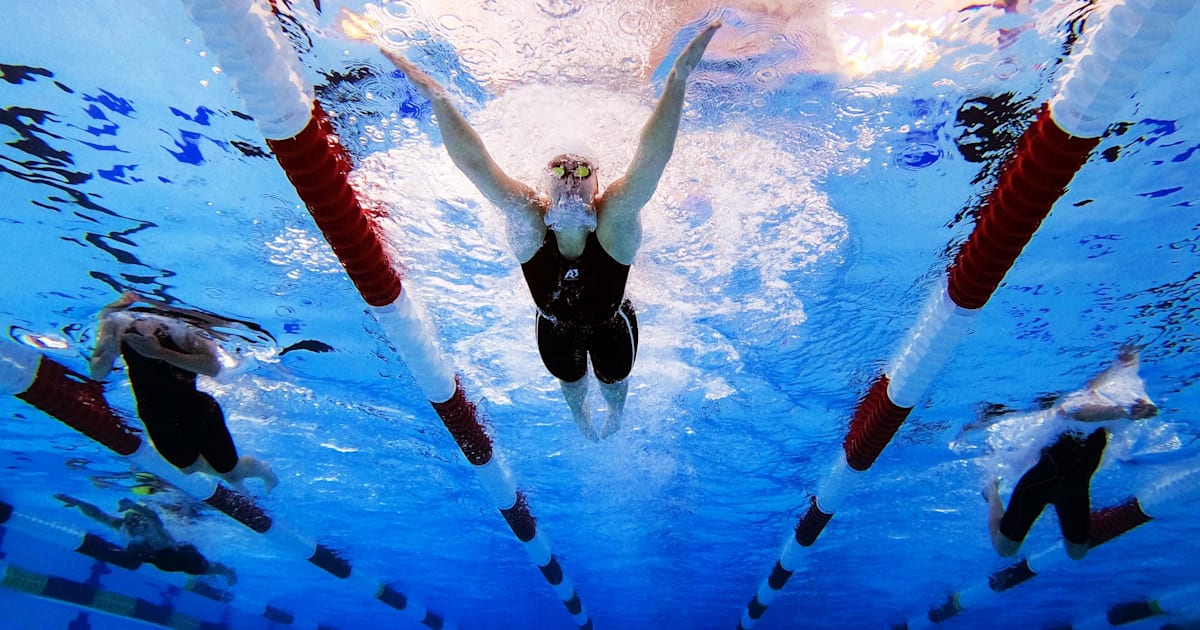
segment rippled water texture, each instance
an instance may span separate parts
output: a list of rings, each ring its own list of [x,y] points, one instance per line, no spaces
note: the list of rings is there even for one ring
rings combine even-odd
[[[852,411],[891,357],[972,228],[1017,140],[1050,96],[1072,45],[1101,21],[1105,3],[1041,0],[1031,2],[748,0],[725,3],[627,0],[435,1],[274,0],[267,2],[355,166],[350,178],[442,351],[485,416],[496,449],[599,628],[733,628],[841,450]],[[494,507],[299,200],[203,36],[176,2],[9,3],[0,32],[0,288],[0,321],[9,338],[86,373],[98,310],[126,288],[257,325],[262,333],[229,349],[238,369],[201,387],[220,401],[239,449],[270,461],[282,482],[271,495],[249,490],[282,528],[326,545],[369,574],[465,628],[570,628],[571,620]],[[1150,522],[1070,563],[1050,510],[1033,527],[1023,551],[1055,560],[1033,580],[1000,594],[986,588],[987,577],[1011,564],[989,546],[981,488],[996,474],[1007,497],[1037,428],[998,425],[983,437],[960,434],[985,413],[1029,419],[1109,365],[1123,342],[1143,344],[1142,377],[1161,413],[1119,434],[1092,482],[1093,508],[1112,506],[1196,462],[1200,247],[1195,154],[1200,144],[1194,10],[1161,54],[895,438],[868,473],[854,476],[844,502],[757,627],[889,627],[926,614],[976,584],[985,596],[942,626],[955,627],[1086,625],[1116,604],[1179,596],[1194,584],[1196,523],[1187,501],[1165,503]],[[532,302],[506,240],[504,218],[450,163],[429,106],[363,35],[415,62],[446,86],[503,169],[533,186],[542,186],[546,160],[568,149],[590,155],[603,188],[624,172],[675,58],[700,29],[717,18],[724,23],[692,77],[675,152],[642,217],[645,235],[627,286],[639,316],[641,341],[623,429],[600,445],[584,441],[536,351]],[[116,537],[51,498],[61,491],[112,509],[132,492],[163,512],[170,531],[238,571],[234,608],[272,606],[295,614],[294,627],[427,627],[154,478],[7,394],[0,415],[1,498],[48,522]],[[127,627],[120,619],[0,589],[0,601],[36,627]],[[43,570],[85,581],[95,568],[72,552],[9,536],[0,551],[39,558]],[[155,570],[97,575],[101,585],[156,601],[184,601]],[[139,425],[127,378],[111,375],[105,395],[120,415]],[[1139,627],[1196,621],[1178,606]]]

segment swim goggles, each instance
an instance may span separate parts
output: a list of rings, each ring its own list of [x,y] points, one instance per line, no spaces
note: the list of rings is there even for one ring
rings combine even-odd
[[[592,168],[585,164],[579,164],[569,171],[565,165],[560,164],[551,167],[550,170],[557,178],[564,178],[569,174],[578,179],[587,179],[592,173]]]

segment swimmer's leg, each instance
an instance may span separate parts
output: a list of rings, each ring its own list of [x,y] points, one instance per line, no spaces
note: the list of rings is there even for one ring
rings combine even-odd
[[[615,433],[620,428],[623,415],[623,411],[628,391],[628,379],[624,379],[614,383],[605,383],[599,380],[600,391],[608,406],[608,416],[606,422],[601,431],[600,438],[607,438]]]
[[[1099,465],[1107,443],[1108,432],[1103,428],[1097,428],[1079,449],[1063,483],[1063,488],[1055,505],[1063,537],[1065,551],[1072,560],[1081,560],[1086,556],[1090,548],[1090,485],[1092,477]]]
[[[614,434],[620,428],[628,392],[628,378],[636,359],[638,336],[636,313],[629,300],[625,300],[617,314],[604,326],[596,331],[596,338],[590,350],[594,372],[600,385],[601,392],[608,406],[608,417],[599,437],[606,438]]]
[[[266,462],[248,455],[243,455],[239,457],[238,463],[233,470],[221,476],[231,483],[240,484],[245,478],[257,478],[263,480],[265,492],[270,493],[278,484],[278,477]]]
[[[224,473],[217,472],[201,455],[194,464],[181,470],[186,474],[200,472],[219,477],[240,491],[245,491],[244,480],[248,478],[257,478],[263,480],[265,492],[270,493],[278,484],[278,478],[269,465],[263,461],[248,455],[242,455],[233,469]]]
[[[211,562],[209,568],[207,575],[223,576],[226,581],[228,586],[233,586],[237,581],[236,572],[230,567],[219,562]]]
[[[571,411],[574,420],[583,435],[588,439],[594,441],[598,440],[585,404],[588,391],[587,372],[587,336],[583,331],[553,322],[539,313],[536,326],[536,334],[539,353],[548,371],[558,379],[566,402]]]
[[[989,519],[989,528],[994,548],[1003,557],[1015,555],[1035,522],[1048,504],[1056,487],[1058,465],[1054,458],[1058,448],[1057,446],[1044,449],[1038,462],[1020,478],[1013,490],[1006,508],[993,529]],[[989,502],[989,516],[995,513],[1000,502],[997,481],[984,490]]]
[[[560,380],[560,385],[567,404],[571,411],[574,420],[583,435],[591,441],[598,441],[599,439],[592,425],[590,415],[585,405],[588,388],[587,374],[575,381]]]
[[[1000,557],[1009,557],[1014,556],[1021,546],[1021,541],[1014,541],[1006,537],[1000,530],[1000,526],[1004,513],[1004,508],[999,495],[999,479],[993,479],[984,487],[983,494],[989,506],[988,521],[988,529],[992,545]]]

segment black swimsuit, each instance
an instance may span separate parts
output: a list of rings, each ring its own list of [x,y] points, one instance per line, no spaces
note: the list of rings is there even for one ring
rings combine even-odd
[[[192,466],[201,454],[216,472],[224,474],[234,469],[238,460],[237,451],[226,425],[221,408],[211,396],[196,389],[196,374],[161,360],[143,356],[126,343],[122,341],[121,352],[128,368],[128,375],[137,403],[138,413],[156,450],[171,464],[181,469]],[[181,351],[168,335],[162,333],[159,337],[161,345],[169,349]]]
[[[1107,431],[1101,427],[1085,438],[1080,434],[1063,433],[1054,444],[1043,449],[1038,463],[1022,476],[1014,490],[1000,524],[1000,532],[1008,539],[1017,542],[1024,540],[1034,522],[1049,502],[1055,506],[1064,540],[1076,544],[1087,544],[1090,539],[1090,480],[1100,463],[1107,441]]]
[[[129,544],[128,551],[136,556],[143,562],[152,564],[162,571],[173,572],[181,572],[192,575],[204,575],[208,573],[211,566],[209,562],[198,550],[194,545],[187,543],[161,548],[157,548],[140,542]]]
[[[615,383],[627,377],[635,360],[638,340],[636,315],[631,303],[623,297],[630,266],[618,262],[606,252],[594,233],[589,233],[582,254],[574,260],[567,259],[558,249],[557,238],[552,230],[547,230],[543,244],[530,260],[522,265],[523,274],[538,310],[537,333],[539,352],[548,370],[562,381],[576,382],[586,374],[586,359],[589,354],[598,380],[605,383]]]

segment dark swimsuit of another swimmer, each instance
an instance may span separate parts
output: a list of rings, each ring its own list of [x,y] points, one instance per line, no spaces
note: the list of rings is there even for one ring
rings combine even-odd
[[[1107,430],[1098,428],[1085,438],[1079,434],[1071,432],[1062,434],[1054,444],[1043,449],[1038,463],[1022,476],[1014,490],[1000,524],[1000,532],[1007,538],[1014,541],[1023,541],[1034,522],[1049,503],[1055,506],[1064,540],[1076,544],[1087,544],[1090,539],[1090,481],[1100,462],[1107,443]]]
[[[121,352],[128,368],[128,375],[137,403],[138,413],[156,450],[169,462],[180,469],[192,466],[202,454],[215,471],[222,474],[233,470],[238,460],[237,451],[226,425],[221,408],[211,396],[196,389],[196,374],[161,360],[143,356],[126,343],[121,342]],[[157,335],[163,348],[183,352],[166,332],[162,331]]]
[[[147,522],[146,517],[134,510],[125,512],[122,524],[131,539],[126,549],[141,561],[152,564],[164,572],[181,572],[192,575],[206,575],[210,568],[210,563],[193,544],[186,543],[163,547],[157,547],[148,540],[154,532],[151,530],[162,530],[161,522],[153,524]]]
[[[637,325],[635,312],[630,302],[623,297],[630,267],[617,262],[604,249],[594,232],[589,233],[582,254],[574,260],[567,259],[559,250],[555,233],[548,229],[543,244],[530,260],[522,265],[523,274],[539,312],[537,330],[539,351],[546,367],[555,377],[568,382],[577,381],[586,374],[586,357],[590,353],[597,378],[603,383],[615,383],[627,377],[632,368],[637,348]]]

